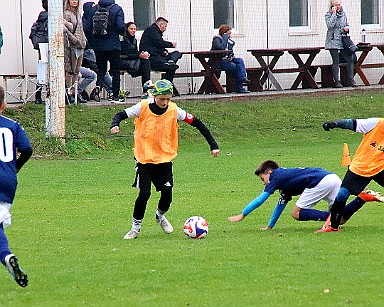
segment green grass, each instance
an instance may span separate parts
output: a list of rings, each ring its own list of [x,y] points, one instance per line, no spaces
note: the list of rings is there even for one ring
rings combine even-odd
[[[221,155],[216,159],[210,156],[208,145],[196,129],[180,122],[180,149],[174,164],[175,187],[173,204],[167,216],[176,230],[170,235],[164,234],[153,219],[159,194],[154,191],[148,205],[140,238],[126,242],[123,237],[130,227],[133,205],[138,191],[130,187],[134,177],[134,166],[132,158],[132,120],[122,125],[122,137],[109,136],[110,119],[119,107],[72,107],[67,110],[67,145],[58,145],[44,139],[44,110],[39,106],[29,105],[20,109],[9,110],[7,115],[18,119],[31,137],[36,153],[44,158],[30,160],[19,174],[19,187],[12,211],[13,222],[7,233],[12,248],[29,274],[31,284],[24,289],[17,286],[4,269],[0,271],[0,306],[379,306],[384,304],[382,285],[384,250],[382,246],[383,204],[369,203],[348,222],[339,234],[313,234],[322,224],[318,222],[297,222],[290,217],[290,204],[272,231],[264,232],[259,229],[266,226],[278,196],[274,195],[262,206],[240,223],[228,223],[226,217],[237,213],[263,190],[262,182],[253,174],[255,169],[263,159],[276,159],[283,167],[320,166],[333,171],[342,177],[346,169],[340,166],[343,143],[347,141],[352,155],[361,140],[361,135],[344,130],[322,131],[321,123],[331,119],[382,116],[383,93],[368,93],[359,95],[320,97],[262,98],[246,101],[212,101],[180,102],[179,105],[203,120],[216,138],[221,148]],[[190,240],[183,236],[182,225],[190,215],[202,215],[209,222],[209,234],[203,240]],[[381,188],[373,182],[370,187],[380,192]],[[316,208],[325,209],[326,203],[320,203]]]

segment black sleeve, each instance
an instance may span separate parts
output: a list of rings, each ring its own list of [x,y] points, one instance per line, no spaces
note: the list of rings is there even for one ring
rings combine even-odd
[[[191,126],[192,126],[198,129],[201,134],[202,134],[209,144],[211,149],[212,150],[219,149],[218,145],[211,134],[209,130],[198,118],[194,117],[193,122],[192,120]]]
[[[16,161],[16,167],[17,171],[19,171],[25,163],[29,160],[32,155],[33,151],[32,148],[29,148],[29,149],[22,151],[21,151],[19,156]]]
[[[121,111],[116,114],[115,115],[112,120],[112,123],[110,128],[112,128],[116,126],[119,126],[121,121],[128,118],[128,116],[125,111]]]

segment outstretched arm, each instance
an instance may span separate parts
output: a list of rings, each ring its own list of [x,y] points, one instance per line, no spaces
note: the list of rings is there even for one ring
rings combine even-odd
[[[264,230],[269,230],[273,228],[284,210],[287,204],[288,203],[280,203],[280,200],[276,205],[269,222],[267,227],[261,229]]]
[[[356,131],[357,123],[356,124],[356,119],[342,119],[342,120],[327,122],[326,122],[323,124],[323,128],[325,131],[329,131],[337,127],[337,128],[348,129],[354,131]]]
[[[233,222],[237,222],[243,220],[247,215],[260,206],[266,201],[271,194],[267,192],[264,191],[256,198],[249,203],[243,210],[241,214],[233,216],[228,218],[229,221]]]
[[[111,127],[110,125],[111,133],[113,133],[114,134],[119,132],[120,131],[120,127],[119,126],[121,121],[128,118],[128,116],[126,112],[125,111],[121,111],[116,114],[115,115],[112,120]]]

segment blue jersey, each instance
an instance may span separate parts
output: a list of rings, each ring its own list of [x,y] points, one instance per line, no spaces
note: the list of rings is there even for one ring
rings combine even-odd
[[[17,184],[17,180],[16,157],[17,151],[24,151],[32,148],[28,138],[22,126],[17,122],[3,116],[0,116],[0,202],[4,202],[12,204],[15,195]]]
[[[301,194],[307,188],[312,188],[316,186],[325,176],[332,173],[325,170],[321,168],[276,168],[270,175],[269,181],[266,185],[264,191],[270,194],[274,194],[274,191],[279,190],[282,195],[288,196],[296,196]]]

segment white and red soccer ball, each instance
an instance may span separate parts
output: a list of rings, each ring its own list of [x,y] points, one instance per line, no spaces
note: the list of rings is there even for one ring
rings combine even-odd
[[[193,239],[197,239],[204,238],[208,233],[208,224],[205,219],[199,216],[192,216],[185,221],[184,226],[184,232],[186,236]]]

